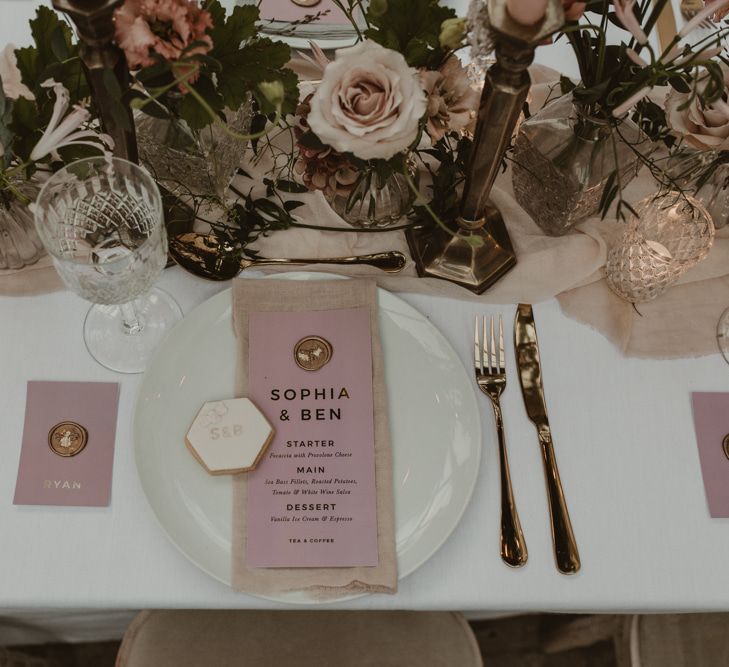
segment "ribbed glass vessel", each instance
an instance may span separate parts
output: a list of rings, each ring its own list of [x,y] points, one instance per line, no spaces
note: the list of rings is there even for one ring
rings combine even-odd
[[[140,161],[159,182],[176,195],[195,194],[213,194],[223,197],[241,162],[247,143],[234,137],[218,124],[213,123],[199,130],[191,130],[184,121],[173,118],[159,118],[140,113],[135,118]],[[227,127],[239,134],[249,134],[253,113],[253,103],[251,97],[236,111],[225,110]]]
[[[632,303],[645,302],[656,298],[678,280],[681,275],[694,266],[708,254],[714,240],[714,227],[710,216],[701,203],[692,197],[687,197],[675,191],[668,191],[644,199],[635,207],[639,217],[632,216],[625,229],[609,252],[606,267],[607,284],[618,296]]]
[[[15,270],[34,263],[44,254],[44,249],[35,229],[32,214],[27,203],[20,200],[13,194],[7,191],[0,191],[0,269],[11,269]],[[34,201],[37,195],[38,187],[26,181],[13,184],[29,201]]]
[[[554,236],[565,234],[582,221],[596,214],[610,175],[617,170],[620,174],[621,184],[626,185],[637,173],[638,158],[630,144],[637,149],[646,150],[640,130],[630,119],[623,119],[615,127],[603,119],[592,116],[568,94],[555,100],[521,123],[515,142],[513,158],[513,186],[516,200],[546,234]]]
[[[354,227],[361,228],[384,228],[395,225],[408,213],[414,201],[414,197],[404,176],[396,172],[382,181],[374,170],[369,170],[360,174],[352,190],[348,193],[336,192],[325,196],[331,207],[341,218]]]

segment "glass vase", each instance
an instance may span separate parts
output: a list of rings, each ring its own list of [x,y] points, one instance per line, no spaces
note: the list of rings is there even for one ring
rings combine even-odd
[[[606,267],[607,284],[618,296],[632,303],[646,302],[657,297],[678,280],[680,276],[704,258],[708,253],[713,243],[714,229],[711,218],[702,204],[691,196],[685,196],[676,191],[668,191],[643,199],[636,207],[637,216],[630,217],[625,229],[609,252]]]
[[[702,203],[710,215],[717,230],[725,226],[729,220],[729,164],[725,163],[713,164],[719,155],[715,150],[707,150],[683,149],[670,158],[667,165],[667,172],[677,185],[691,194]],[[711,174],[701,187],[697,189],[697,183],[704,175],[707,169],[712,169]]]
[[[37,234],[34,224],[34,219],[27,202],[22,201],[6,190],[0,190],[0,270],[16,270],[35,263],[44,253],[44,248]],[[30,201],[34,201],[39,189],[34,185],[26,181],[13,186]]]
[[[729,221],[729,164],[722,164],[717,166],[709,179],[694,195],[706,208],[712,219],[716,229],[720,229],[726,226]]]
[[[606,120],[591,115],[568,94],[558,98],[521,123],[515,142],[513,158],[513,186],[516,200],[546,234],[553,236],[565,234],[576,225],[597,213],[606,185],[611,174],[618,170],[623,187],[637,174],[638,159],[630,143],[635,147],[643,140],[638,126],[626,117],[615,126]]]
[[[135,120],[140,161],[150,171],[157,181],[178,196],[189,194],[203,195],[212,194],[223,197],[240,163],[247,144],[228,133],[220,125],[213,123],[199,130],[193,130],[182,120],[173,116],[160,118],[138,113]],[[225,110],[226,124],[237,134],[249,134],[253,113],[253,102],[250,96],[237,111]]]
[[[342,192],[341,190],[325,192],[325,197],[334,211],[351,226],[359,228],[385,228],[396,225],[400,219],[408,213],[414,201],[414,197],[405,177],[400,172],[394,172],[384,179],[371,167],[358,173],[357,178],[349,192]]]

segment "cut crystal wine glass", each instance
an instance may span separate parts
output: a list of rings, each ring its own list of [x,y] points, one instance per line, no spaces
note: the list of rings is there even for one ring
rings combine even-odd
[[[52,175],[42,188],[35,205],[35,222],[41,239],[65,285],[83,298],[95,304],[88,312],[84,325],[84,340],[91,355],[104,366],[119,372],[133,373],[143,371],[152,352],[165,333],[181,318],[181,310],[172,297],[158,288],[151,289],[167,261],[167,239],[159,190],[146,170],[123,159],[110,157],[95,157],[74,162]]]

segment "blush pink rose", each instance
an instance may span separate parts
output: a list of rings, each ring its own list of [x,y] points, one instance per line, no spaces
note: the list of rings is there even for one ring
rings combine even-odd
[[[311,100],[308,124],[321,141],[341,153],[351,153],[362,159],[388,159],[409,147],[417,139],[420,121],[426,111],[427,101],[416,70],[410,67],[400,53],[383,47],[368,39],[351,47],[337,50],[335,60],[326,66],[321,82]]]
[[[681,137],[690,145],[700,150],[707,150],[711,149],[719,151],[729,150],[729,117],[727,110],[726,102],[703,105],[697,96],[689,102],[690,94],[679,93],[672,88],[666,98],[665,104],[666,120],[674,135]],[[725,85],[729,85],[729,68],[722,63],[721,67],[723,71]]]

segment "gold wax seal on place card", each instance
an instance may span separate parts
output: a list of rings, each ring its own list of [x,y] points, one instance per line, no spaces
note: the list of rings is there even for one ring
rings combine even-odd
[[[320,3],[321,0],[290,0],[295,4],[302,7],[313,7]]]
[[[306,336],[297,342],[294,348],[294,358],[297,365],[304,370],[309,371],[317,371],[327,364],[331,359],[333,355],[333,347],[327,340],[319,336]]]
[[[51,450],[56,454],[63,457],[71,457],[76,455],[84,449],[88,441],[88,433],[86,429],[78,423],[70,421],[63,421],[51,428],[48,437],[48,443]]]
[[[729,460],[729,434],[727,434],[724,438],[722,443],[722,447],[725,455]]]

